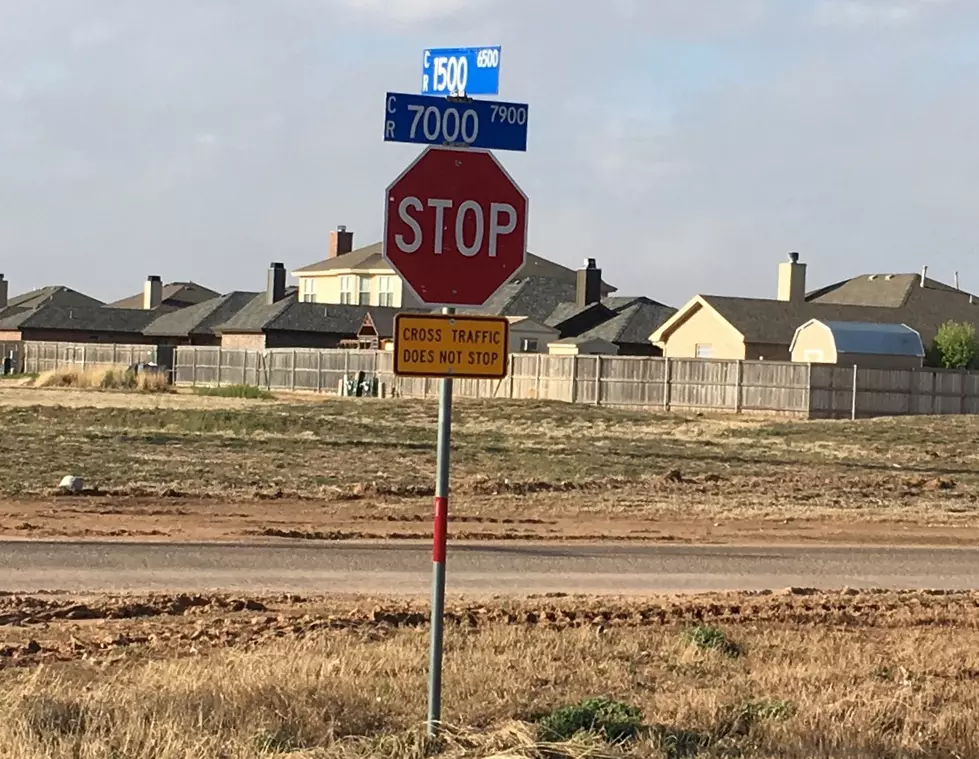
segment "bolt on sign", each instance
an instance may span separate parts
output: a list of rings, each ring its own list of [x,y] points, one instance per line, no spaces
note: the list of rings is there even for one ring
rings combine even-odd
[[[505,317],[400,313],[395,317],[394,374],[401,376],[500,379],[506,376],[508,367],[509,322]]]

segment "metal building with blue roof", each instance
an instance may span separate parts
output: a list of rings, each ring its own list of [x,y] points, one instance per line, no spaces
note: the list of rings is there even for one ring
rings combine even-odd
[[[920,368],[923,364],[925,352],[920,333],[905,324],[852,322],[811,319],[796,329],[790,348],[792,360],[797,362],[834,364],[872,368]]]

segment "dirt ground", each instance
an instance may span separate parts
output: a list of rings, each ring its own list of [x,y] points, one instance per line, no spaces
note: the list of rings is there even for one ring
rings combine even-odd
[[[599,757],[797,759],[852,757],[964,757],[977,755],[979,593],[855,592],[822,593],[792,587],[780,592],[643,599],[555,596],[481,602],[451,599],[445,632],[443,714],[447,727],[439,752],[442,757],[595,759]],[[189,756],[224,756],[250,759],[287,754],[298,759],[421,758],[433,753],[422,737],[428,658],[428,610],[424,602],[365,597],[166,595],[137,597],[38,595],[0,597],[0,754],[17,759],[185,759]],[[606,730],[627,730],[613,741]]]
[[[721,543],[784,542],[975,545],[979,540],[979,420],[966,417],[884,419],[853,422],[810,422],[729,416],[665,415],[551,403],[460,402],[455,410],[450,536],[470,540],[617,540]],[[434,472],[435,404],[396,400],[291,397],[265,401],[209,397],[0,387],[0,537],[144,540],[332,540],[429,537]],[[60,494],[56,485],[66,473],[84,477],[86,489],[77,497]]]

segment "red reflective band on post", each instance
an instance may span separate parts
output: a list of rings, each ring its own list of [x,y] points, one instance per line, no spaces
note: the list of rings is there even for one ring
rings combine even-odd
[[[434,500],[434,531],[433,554],[433,561],[437,563],[444,563],[446,559],[447,521],[447,512],[448,500],[446,497],[436,496]]]

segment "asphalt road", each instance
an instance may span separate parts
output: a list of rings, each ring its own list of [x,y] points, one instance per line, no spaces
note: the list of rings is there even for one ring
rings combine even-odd
[[[849,587],[979,589],[979,549],[847,547],[785,547],[771,548],[718,546],[554,545],[450,544],[447,571],[447,592],[462,594],[573,592],[611,594],[729,590],[777,589],[792,586],[827,588]],[[82,592],[214,591],[247,592],[344,592],[425,595],[430,589],[431,555],[428,545],[335,543],[331,544],[248,545],[88,542],[0,541],[0,591],[60,590]]]

